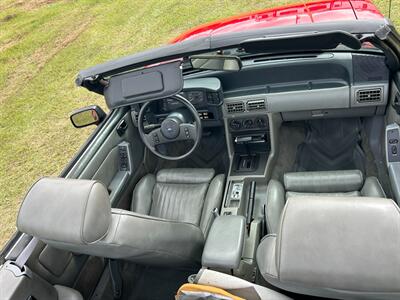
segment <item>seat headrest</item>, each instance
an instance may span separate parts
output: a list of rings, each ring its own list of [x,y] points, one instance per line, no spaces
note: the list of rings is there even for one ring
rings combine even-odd
[[[342,171],[329,171],[307,172],[296,172],[284,174],[284,183],[286,191],[299,192],[322,193],[350,192],[359,191],[362,187],[364,180],[362,171],[356,170],[344,170]]]
[[[362,295],[371,293],[373,299],[379,299],[376,293],[396,293],[400,297],[400,217],[399,208],[392,200],[383,198],[351,197],[300,197],[289,199],[282,215],[280,230],[277,236],[269,236],[261,243],[257,253],[257,259],[261,272],[267,281],[279,287],[290,291],[325,297],[343,299],[343,295],[353,293]]]
[[[214,169],[202,169],[180,168],[175,169],[163,169],[158,172],[156,178],[157,182],[162,183],[168,183],[189,184],[194,184],[209,183],[213,178],[215,174]]]
[[[42,178],[33,185],[26,196],[21,206],[17,220],[17,227],[20,231],[38,238],[45,241],[53,241],[77,244],[87,244],[95,242],[105,236],[110,225],[111,219],[111,208],[108,192],[104,185],[96,181],[88,180],[80,180],[57,178]]]

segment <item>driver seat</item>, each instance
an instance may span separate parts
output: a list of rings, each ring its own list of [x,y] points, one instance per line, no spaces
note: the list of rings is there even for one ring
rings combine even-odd
[[[182,168],[178,169],[164,169],[159,171],[156,175],[152,174],[148,174],[141,179],[137,184],[133,192],[131,206],[133,212],[176,222],[189,223],[194,225],[200,228],[205,238],[207,235],[213,219],[213,209],[220,209],[224,185],[224,175],[221,174],[216,176],[214,169],[197,169]]]

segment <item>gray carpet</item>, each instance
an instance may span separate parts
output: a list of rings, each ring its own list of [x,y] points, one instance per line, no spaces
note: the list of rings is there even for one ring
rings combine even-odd
[[[123,289],[121,300],[146,300],[173,299],[177,291],[182,284],[186,283],[189,276],[198,272],[198,269],[181,269],[161,268],[137,265],[132,263],[124,262],[122,267]],[[111,283],[108,276],[108,281],[101,295],[97,295],[95,299],[110,300],[114,300]]]

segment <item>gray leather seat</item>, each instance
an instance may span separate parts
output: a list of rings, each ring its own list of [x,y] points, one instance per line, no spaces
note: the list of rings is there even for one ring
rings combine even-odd
[[[144,264],[180,266],[178,265],[199,264],[205,240],[213,218],[213,208],[220,208],[224,183],[224,175],[215,176],[214,171],[210,169],[178,169],[174,170],[161,170],[156,176],[150,175],[144,177],[138,184],[133,193],[132,211],[111,208],[107,188],[97,181],[54,178],[43,178],[33,185],[23,202],[17,220],[17,226],[20,231],[34,236],[52,246],[78,253],[111,258],[128,260]]]
[[[400,299],[400,215],[399,208],[392,200],[384,198],[356,197],[324,197],[314,196],[291,198],[287,201],[277,234],[269,234],[261,242],[257,250],[257,262],[261,274],[269,283],[281,289],[301,294],[338,299]]]
[[[276,180],[270,180],[267,190],[266,217],[267,233],[276,233],[278,229],[280,219],[283,208],[287,199],[291,197],[304,196],[339,196],[386,197],[385,193],[376,177],[367,177],[365,180],[362,172],[358,170],[346,170],[342,171],[330,171],[308,172],[296,172],[284,174],[284,184]]]
[[[157,175],[149,174],[145,176],[139,181],[134,190],[132,198],[131,210],[134,212],[158,218],[193,224],[200,228],[204,236],[207,236],[213,217],[212,211],[216,208],[220,209],[224,187],[224,175],[215,175],[214,169],[165,169],[159,171]]]
[[[81,294],[77,291],[73,289],[64,286],[56,285],[54,287],[57,293],[58,300],[83,300],[83,298]]]

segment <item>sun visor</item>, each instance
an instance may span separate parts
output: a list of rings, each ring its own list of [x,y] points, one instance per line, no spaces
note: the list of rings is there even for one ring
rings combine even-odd
[[[183,79],[180,60],[168,63],[159,65],[110,77],[108,84],[104,90],[104,95],[106,100],[107,106],[111,109],[136,103],[146,100],[150,100],[169,97],[179,93],[183,87]]]

